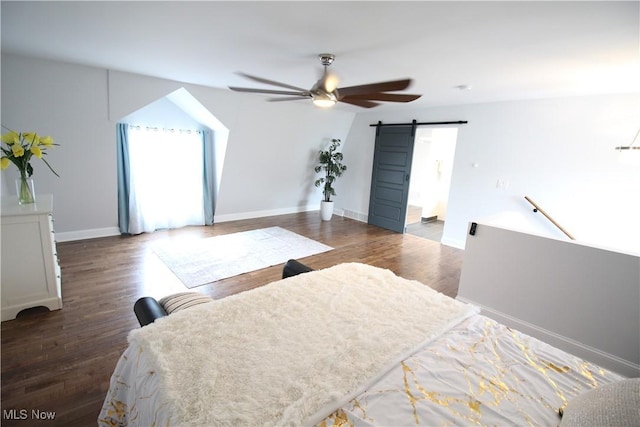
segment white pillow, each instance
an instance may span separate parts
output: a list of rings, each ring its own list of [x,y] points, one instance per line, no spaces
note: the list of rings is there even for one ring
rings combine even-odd
[[[164,308],[167,314],[191,307],[198,304],[214,301],[211,297],[202,294],[198,292],[183,292],[170,295],[163,298],[158,301],[160,305]]]
[[[560,427],[575,426],[587,427],[592,426],[606,426],[610,427],[619,426],[640,426],[640,378],[633,378],[602,386],[575,397],[569,401],[563,412]]]

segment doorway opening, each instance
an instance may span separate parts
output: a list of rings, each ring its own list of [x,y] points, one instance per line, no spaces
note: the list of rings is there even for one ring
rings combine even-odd
[[[415,137],[409,187],[408,203],[405,224],[406,233],[427,239],[440,242],[442,238],[446,216],[458,128],[417,128]]]

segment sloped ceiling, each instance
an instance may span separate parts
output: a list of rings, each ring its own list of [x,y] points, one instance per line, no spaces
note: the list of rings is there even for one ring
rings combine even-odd
[[[331,1],[269,2],[228,2],[208,1],[186,2],[18,2],[2,1],[2,51],[119,70],[219,88],[230,86],[268,87],[236,75],[239,71],[309,89],[322,72],[317,55],[326,51],[337,55],[332,69],[340,78],[341,87],[408,77],[415,81],[408,92],[424,94],[422,98],[409,104],[385,104],[377,109],[408,108],[505,100],[640,91],[640,3],[636,1],[503,2],[461,1],[437,2],[343,2]],[[472,90],[459,90],[460,85],[470,85]],[[345,109],[364,111],[356,107],[341,105]],[[269,97],[264,95],[245,94],[240,96]]]

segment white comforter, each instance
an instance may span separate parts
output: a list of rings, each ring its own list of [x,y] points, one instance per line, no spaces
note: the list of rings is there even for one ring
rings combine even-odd
[[[98,422],[102,425],[262,425],[333,424],[380,425],[525,424],[552,425],[558,422],[557,411],[569,397],[603,383],[618,380],[618,376],[477,315],[461,324],[461,320],[471,315],[474,309],[441,295],[427,287],[369,266],[351,264],[290,278],[247,293],[174,314],[132,334],[130,344],[117,366]],[[222,350],[229,345],[220,345],[223,339],[244,343],[228,352]],[[370,381],[383,371],[389,372],[375,383]],[[183,335],[185,330],[195,330],[197,337]],[[301,288],[311,286],[313,297]],[[320,319],[323,327],[308,325]],[[364,371],[357,361],[367,361]],[[367,391],[356,385],[368,384]],[[270,369],[281,360],[279,369]],[[168,359],[165,354],[179,355]],[[353,377],[352,369],[360,373]]]

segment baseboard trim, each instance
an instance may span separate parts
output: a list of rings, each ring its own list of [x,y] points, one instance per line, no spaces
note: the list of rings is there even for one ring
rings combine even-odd
[[[368,223],[368,214],[365,214],[358,212],[346,209],[344,209],[343,212],[343,217],[355,220],[361,222]]]
[[[214,215],[214,223],[251,219],[311,211],[319,211],[321,205],[310,205],[271,210],[264,210],[230,214]],[[76,231],[56,233],[56,241],[64,242],[91,239],[96,238],[116,236],[121,234],[118,227],[108,227],[107,228],[80,230]],[[333,214],[361,222],[368,223],[368,215],[358,212],[346,209],[337,209]],[[445,245],[461,249],[464,249],[464,242],[461,243],[455,240],[444,239],[440,242]]]
[[[448,246],[454,247],[455,248],[464,250],[466,241],[460,241],[456,239],[452,239],[444,237],[443,237],[441,241],[441,244]]]
[[[601,350],[576,341],[570,338],[545,329],[533,324],[482,305],[463,297],[458,297],[457,300],[477,306],[481,308],[481,313],[507,326],[536,338],[562,350],[625,376],[630,377],[636,377],[640,375],[640,365]]]
[[[320,205],[309,205],[307,206],[295,207],[273,210],[258,211],[224,215],[218,215],[214,217],[214,224],[217,222],[226,222],[230,221],[257,218],[295,213],[319,210]],[[80,230],[67,232],[60,232],[56,233],[56,242],[65,242],[105,237],[117,236],[121,234],[118,227],[109,227],[105,228]]]
[[[97,238],[106,237],[116,236],[121,234],[118,227],[107,227],[109,228],[91,229],[82,230],[67,232],[56,232],[55,236],[57,242],[64,242],[82,240]]]
[[[281,215],[312,211],[320,211],[320,204],[310,205],[270,210],[264,210],[230,214],[216,215],[214,217],[214,223],[225,222],[240,220],[250,219]]]

